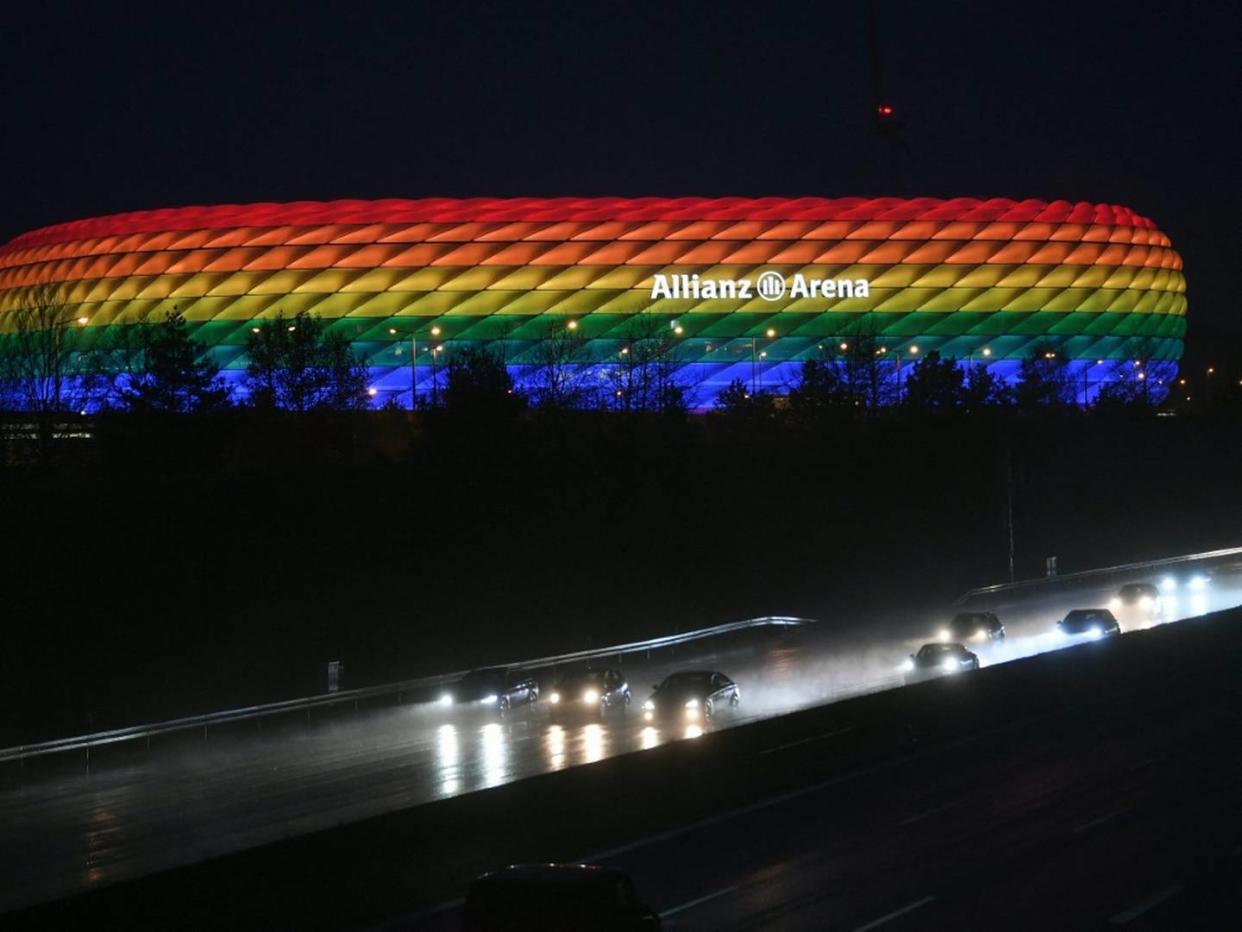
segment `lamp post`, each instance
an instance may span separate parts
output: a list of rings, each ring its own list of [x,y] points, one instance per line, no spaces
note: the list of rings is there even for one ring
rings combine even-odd
[[[416,372],[418,331],[415,327],[410,334],[411,358],[411,411],[416,409]],[[438,337],[441,333],[441,327],[432,325],[430,332],[433,337]],[[433,397],[435,392],[435,361],[433,352]],[[397,327],[389,327],[389,333],[395,336],[398,332]]]
[[[756,337],[752,334],[750,339],[751,347],[751,392],[752,396],[756,394]],[[765,332],[765,336],[770,339],[776,337],[776,332],[774,328],[769,327]]]

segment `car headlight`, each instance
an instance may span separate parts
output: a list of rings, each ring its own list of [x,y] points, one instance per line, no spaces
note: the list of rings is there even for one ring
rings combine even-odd
[[[945,660],[940,665],[940,670],[947,672],[952,672],[960,669],[960,663],[955,660]]]
[[[1100,637],[1102,633],[1102,629],[1098,626],[1092,626],[1086,630],[1087,635],[1092,638],[1096,638]]]
[[[444,706],[452,705],[453,701],[453,697],[451,693],[445,692],[439,698],[439,703]]]
[[[643,709],[646,712],[655,712],[655,704],[653,700],[648,700],[644,702]]]
[[[1153,599],[1149,596],[1144,596],[1140,597],[1139,604],[1142,609],[1151,609],[1154,604]]]
[[[1062,627],[1058,625],[1055,630],[1055,636],[1059,639],[1063,639],[1068,637],[1067,633]]]
[[[1162,579],[1160,585],[1161,589],[1167,592],[1174,591],[1177,589],[1178,585],[1177,580],[1171,576],[1167,576]]]
[[[1114,597],[1110,599],[1109,604],[1110,609],[1115,610],[1113,611],[1120,609],[1122,605],[1122,600],[1118,597]]]
[[[942,642],[947,642],[950,638],[950,631],[946,628],[942,628],[937,631],[937,639]]]
[[[549,701],[553,704],[559,703],[561,698],[559,692],[553,691],[548,696]]]
[[[498,701],[498,696],[494,694],[483,696],[482,702],[485,704],[494,704]]]
[[[1193,590],[1200,591],[1206,588],[1207,584],[1207,578],[1201,575],[1196,575],[1190,579],[1190,588]]]
[[[582,699],[585,704],[592,704],[599,701],[599,694],[597,690],[593,689],[589,689],[583,692]]]
[[[976,641],[982,641],[987,639],[987,633],[986,629],[978,629],[971,638]]]
[[[695,699],[689,699],[685,704],[685,709],[696,709],[700,706],[699,700]]]
[[[900,670],[904,672],[909,672],[913,670],[915,665],[911,659],[906,659],[900,666]]]

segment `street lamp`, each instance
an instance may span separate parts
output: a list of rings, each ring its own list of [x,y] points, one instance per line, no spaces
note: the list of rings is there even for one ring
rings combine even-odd
[[[756,391],[756,337],[752,334],[750,339],[751,349],[751,390],[752,396]],[[776,332],[774,328],[768,327],[765,332],[765,336],[770,339],[776,337]],[[760,358],[766,358],[766,352],[764,352]]]
[[[411,359],[411,412],[416,408],[416,374],[418,330],[415,328],[410,331]],[[433,325],[429,330],[432,337],[439,337],[442,331],[438,325]],[[435,381],[435,352],[433,349],[433,383],[432,390],[434,399],[436,386]],[[390,326],[389,333],[394,336],[399,332],[397,328]]]

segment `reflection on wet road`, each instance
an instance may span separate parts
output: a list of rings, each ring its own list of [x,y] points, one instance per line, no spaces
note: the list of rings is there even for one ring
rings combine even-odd
[[[214,738],[193,749],[162,749],[107,768],[6,783],[0,791],[0,911],[274,840],[500,784],[702,735],[706,731],[899,684],[898,665],[947,619],[928,616],[913,622],[826,623],[792,641],[767,634],[681,651],[677,658],[650,664],[636,660],[625,667],[635,699],[630,711],[553,720],[540,702],[499,719],[485,713],[431,704],[374,710],[282,734],[266,733]],[[1068,608],[1105,606],[1124,577],[999,594],[975,600],[969,607],[996,610],[1008,630],[1005,641],[970,645],[985,666],[1068,645],[1053,634],[1053,624]],[[652,684],[674,669],[719,669],[738,681],[744,701],[736,711],[723,710],[709,723],[673,720],[645,723],[638,711]],[[1239,567],[1217,567],[1211,586],[1166,594],[1164,621],[1233,606],[1242,601]]]

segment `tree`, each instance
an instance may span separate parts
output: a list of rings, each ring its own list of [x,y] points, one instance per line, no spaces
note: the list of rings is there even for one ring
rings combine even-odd
[[[639,316],[629,322],[626,336],[607,374],[612,390],[610,408],[626,412],[685,413],[685,389],[675,378],[677,369],[676,360],[678,344],[673,330],[662,325],[660,318]]]
[[[1001,406],[1011,403],[1012,394],[1004,380],[995,375],[983,364],[976,364],[969,367],[963,392],[963,402],[967,410],[975,411],[992,406]]]
[[[97,403],[101,386],[101,374],[85,361],[84,351],[87,347],[86,318],[76,315],[58,287],[49,285],[33,289],[25,294],[25,303],[8,314],[8,330],[0,339],[0,402],[6,410],[21,412],[34,423],[40,464],[46,467],[51,461],[53,446],[72,419]]]
[[[773,419],[776,413],[776,398],[771,392],[761,389],[752,393],[746,384],[740,379],[734,379],[717,397],[715,404],[720,413],[731,423],[754,426]]]
[[[587,406],[595,399],[594,387],[588,384],[585,375],[586,342],[576,322],[572,320],[564,323],[554,321],[550,323],[547,338],[538,342],[534,350],[535,369],[528,381],[528,391],[536,407],[549,411],[561,411]]]
[[[204,350],[191,339],[185,319],[179,312],[174,311],[160,323],[142,325],[136,328],[138,347],[136,367],[117,389],[122,404],[132,412],[144,412],[182,414],[215,411],[228,406],[229,389],[220,378],[219,368]]]
[[[525,398],[518,393],[503,361],[497,354],[482,348],[468,348],[455,351],[448,359],[446,385],[443,395],[443,408],[447,416],[485,422],[507,419],[521,412],[525,405]]]
[[[961,407],[964,401],[964,373],[953,358],[941,358],[938,351],[932,350],[913,364],[905,383],[905,402],[910,408],[928,411],[949,411]]]
[[[344,336],[329,331],[326,323],[316,316],[303,312],[292,318],[286,318],[281,314],[253,328],[247,339],[247,368],[245,382],[252,404],[262,408],[277,408],[299,412],[326,410],[358,410],[368,406],[367,375]]]
[[[1067,374],[1065,356],[1049,346],[1040,345],[1035,347],[1031,354],[1022,360],[1019,380],[1014,392],[1016,402],[1019,407],[1028,410],[1065,406],[1071,403],[1075,394],[1073,385]]]
[[[897,358],[891,359],[887,348],[878,339],[879,324],[871,315],[865,315],[850,328],[841,348],[841,368],[850,404],[855,409],[877,410],[898,399]]]
[[[810,423],[824,419],[833,411],[850,406],[850,389],[835,364],[829,360],[810,359],[803,362],[799,380],[790,390],[788,396],[789,410],[794,420]]]

